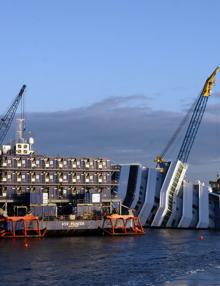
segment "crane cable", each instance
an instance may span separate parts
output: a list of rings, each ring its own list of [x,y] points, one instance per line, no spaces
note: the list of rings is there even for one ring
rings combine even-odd
[[[186,114],[173,134],[162,151],[160,155],[156,157],[155,161],[157,162],[162,161],[165,156],[172,146],[175,141],[182,130],[183,128],[189,120],[189,118],[192,112],[195,107],[198,100],[198,98],[196,98],[196,99],[190,107]]]

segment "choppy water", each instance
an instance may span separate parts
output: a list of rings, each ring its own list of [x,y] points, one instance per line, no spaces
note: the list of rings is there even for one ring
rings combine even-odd
[[[220,285],[220,233],[216,232],[181,230],[147,230],[145,236],[133,237],[80,237],[58,238],[47,238],[40,240],[29,240],[29,247],[25,247],[23,239],[14,241],[4,240],[0,240],[0,285],[66,285],[110,285],[114,286],[121,285],[127,285],[131,286],[142,285],[191,285]],[[204,235],[204,240],[200,240],[200,235]]]

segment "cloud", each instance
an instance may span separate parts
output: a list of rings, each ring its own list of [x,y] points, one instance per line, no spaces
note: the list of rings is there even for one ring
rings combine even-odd
[[[214,98],[219,100],[220,98],[220,91],[217,91],[212,93],[212,97],[214,97]]]
[[[80,156],[102,156],[110,158],[116,163],[137,162],[142,163],[148,166],[154,166],[153,160],[155,156],[159,154],[185,115],[180,112],[175,112],[159,110],[152,110],[149,106],[149,98],[142,95],[135,95],[124,97],[111,97],[86,107],[51,113],[31,113],[27,114],[27,129],[31,130],[36,142],[35,149],[38,153],[42,153],[51,155]],[[193,179],[199,179],[207,181],[216,175],[220,161],[218,141],[220,133],[219,117],[217,121],[219,105],[208,106],[206,115],[201,126],[190,156],[190,168],[187,176]],[[176,141],[167,157],[171,159],[175,157],[183,139],[183,133]],[[216,120],[212,120],[215,113]]]

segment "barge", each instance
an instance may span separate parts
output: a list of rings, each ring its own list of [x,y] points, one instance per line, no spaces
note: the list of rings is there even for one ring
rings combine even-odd
[[[70,234],[80,232],[91,232],[96,231],[101,227],[103,217],[114,212],[121,213],[121,208],[120,201],[117,197],[115,190],[118,184],[117,179],[118,167],[112,165],[110,160],[105,158],[90,158],[62,157],[58,156],[52,157],[36,154],[33,149],[34,139],[31,137],[26,140],[23,133],[24,129],[24,119],[20,118],[16,120],[16,140],[11,144],[1,146],[0,157],[0,214],[3,219],[9,217],[24,217],[30,214],[39,218],[40,229],[47,228],[47,234]]]
[[[113,165],[109,159],[103,158],[88,158],[49,156],[37,154],[33,149],[34,139],[31,137],[26,140],[23,133],[24,127],[24,118],[19,118],[16,122],[16,139],[13,144],[6,145],[2,145],[0,152],[0,237],[38,237],[56,235],[99,234],[104,232],[104,222],[113,214],[122,215],[122,208],[121,201],[117,196],[118,181],[120,169],[118,165]],[[127,224],[128,219],[125,217],[124,224],[120,226],[121,221],[117,220],[110,226],[111,230],[120,229],[130,232],[136,233],[137,225],[135,224],[134,215],[130,213],[130,220],[132,220],[132,224]],[[34,222],[37,222],[37,227],[33,227]]]

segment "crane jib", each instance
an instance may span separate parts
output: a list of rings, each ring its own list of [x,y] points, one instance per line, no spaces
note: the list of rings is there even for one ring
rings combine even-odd
[[[25,90],[26,86],[27,85],[23,85],[19,93],[16,97],[12,104],[9,108],[8,110],[0,122],[0,145],[1,145],[6,137],[7,134],[9,130],[13,120],[19,104],[21,100]]]
[[[205,83],[203,88],[198,98],[195,103],[184,118],[180,125],[174,133],[163,151],[160,155],[156,157],[155,161],[159,164],[165,162],[164,157],[167,152],[168,151],[182,129],[182,128],[185,123],[189,119],[189,115],[192,113],[188,127],[178,154],[177,159],[185,163],[187,162],[188,158],[194,142],[200,125],[205,111],[208,99],[211,94],[212,89],[215,83],[215,79],[216,75],[219,70],[219,67],[216,67],[212,73],[208,78]]]
[[[205,111],[208,99],[208,97],[202,96],[201,95],[195,108],[184,138],[183,142],[180,149],[177,159],[185,163],[186,162],[187,162],[190,152],[194,142],[200,125]]]

